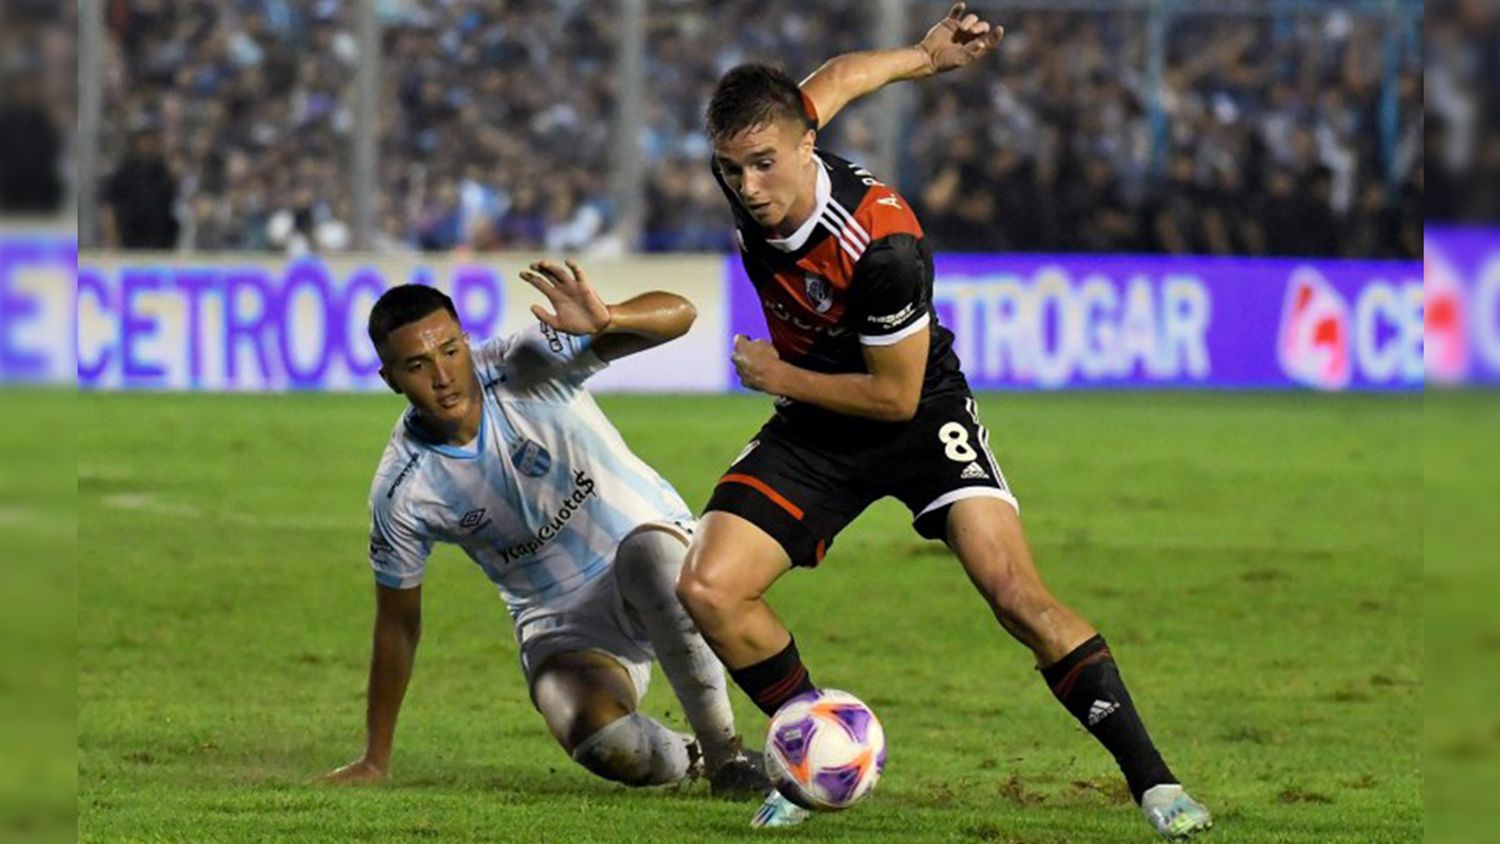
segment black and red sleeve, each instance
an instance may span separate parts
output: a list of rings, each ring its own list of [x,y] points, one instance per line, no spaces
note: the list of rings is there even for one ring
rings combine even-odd
[[[892,345],[926,328],[930,323],[931,259],[919,238],[906,232],[889,235],[872,243],[855,266],[851,288],[851,311],[860,342],[869,346]]]

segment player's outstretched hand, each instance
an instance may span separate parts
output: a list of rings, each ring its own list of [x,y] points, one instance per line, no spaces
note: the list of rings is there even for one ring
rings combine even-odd
[[[961,2],[954,4],[944,19],[933,26],[918,45],[928,54],[934,73],[940,73],[968,65],[994,50],[1004,36],[1004,28],[984,21],[976,14],[966,13],[966,3]]]
[[[362,757],[321,777],[316,781],[321,784],[340,784],[344,783],[365,784],[381,783],[386,777],[387,771]]]
[[[765,341],[753,340],[743,335],[734,336],[734,348],[732,360],[742,384],[747,388],[777,395],[774,378],[780,364],[779,354],[771,343]]]
[[[553,310],[549,311],[541,305],[531,305],[531,312],[541,321],[556,330],[575,335],[592,335],[607,329],[612,319],[609,309],[588,282],[582,269],[572,260],[567,260],[565,267],[549,261],[537,261],[519,274],[522,279],[546,296]]]

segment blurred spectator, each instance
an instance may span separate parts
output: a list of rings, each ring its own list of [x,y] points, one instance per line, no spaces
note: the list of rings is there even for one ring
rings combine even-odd
[[[1300,180],[1290,168],[1277,168],[1271,172],[1268,181],[1268,197],[1260,209],[1266,223],[1267,250],[1270,254],[1288,256],[1315,256],[1336,254],[1338,240],[1336,226],[1329,204],[1331,178],[1327,170],[1323,169]]]
[[[43,97],[41,80],[34,74],[28,72],[15,75],[0,85],[0,213],[35,215],[56,214],[64,207],[65,189],[59,171],[63,140],[53,114]]]
[[[74,3],[55,3],[48,0],[8,0],[0,5],[0,214],[55,216],[71,207],[71,149],[76,121],[76,11]]]
[[[1430,174],[1433,187],[1427,192],[1426,219],[1432,222],[1475,222],[1500,220],[1500,10],[1494,3],[1465,0],[1435,0],[1428,5],[1424,36],[1426,121],[1421,146],[1425,161],[1416,161],[1417,192],[1420,198],[1420,183]],[[1410,190],[1402,195],[1403,206],[1411,203]]]
[[[180,226],[175,213],[177,182],[164,157],[160,133],[152,127],[136,131],[132,139],[130,151],[110,177],[101,196],[107,209],[103,216],[106,243],[125,249],[170,250],[177,247]]]

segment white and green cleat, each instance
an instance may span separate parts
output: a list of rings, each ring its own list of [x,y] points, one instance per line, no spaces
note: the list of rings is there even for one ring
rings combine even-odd
[[[788,827],[800,824],[810,816],[811,812],[796,805],[782,795],[779,791],[772,789],[752,818],[750,826],[756,828]]]
[[[1171,840],[1184,840],[1212,828],[1212,818],[1207,808],[1187,794],[1182,785],[1172,784],[1155,786],[1144,793],[1141,802],[1141,808],[1146,818],[1163,838]]]

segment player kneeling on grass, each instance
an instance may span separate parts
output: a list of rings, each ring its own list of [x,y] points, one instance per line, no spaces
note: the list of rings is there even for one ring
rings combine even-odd
[[[456,543],[477,563],[508,605],[532,699],[553,735],[574,760],[597,776],[635,786],[670,784],[706,772],[715,794],[759,796],[770,786],[759,763],[741,748],[727,697],[724,670],[675,597],[674,589],[694,525],[691,513],[672,487],[631,451],[582,385],[613,360],[682,336],[696,317],[691,303],[674,294],[652,292],[606,307],[576,266],[540,262],[520,275],[548,298],[554,311],[532,306],[540,324],[471,349],[448,296],[418,284],[395,287],[381,297],[370,314],[369,334],[380,356],[382,379],[411,403],[391,435],[370,491],[372,522],[369,551],[376,582],[376,613],[367,710],[367,746],[361,758],[325,776],[327,781],[378,781],[388,773],[394,731],[419,639],[422,573],[433,542]],[[654,658],[659,660],[697,737],[682,735],[637,711]]]

